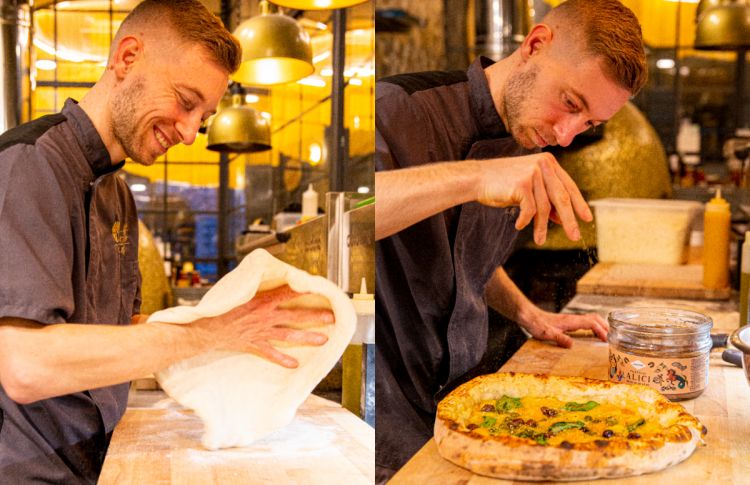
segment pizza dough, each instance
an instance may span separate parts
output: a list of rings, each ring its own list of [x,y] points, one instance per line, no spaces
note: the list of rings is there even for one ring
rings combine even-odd
[[[298,408],[316,386],[336,363],[351,340],[356,324],[356,314],[348,296],[331,282],[321,276],[313,276],[278,260],[262,249],[257,249],[245,257],[237,267],[214,285],[195,307],[183,306],[171,308],[152,314],[148,321],[187,323],[203,317],[222,314],[252,299],[257,292],[271,289],[287,284],[295,291],[313,293],[295,299],[282,306],[323,307],[333,309],[335,324],[310,329],[328,335],[328,341],[322,346],[285,346],[282,351],[298,360],[299,366],[295,369],[287,369],[252,354],[226,351],[211,351],[179,362],[157,373],[156,377],[163,389],[181,404],[194,410],[206,425],[202,441],[204,447],[211,449],[248,445],[291,422]]]
[[[631,476],[661,470],[687,459],[702,441],[706,430],[697,419],[689,414],[678,404],[669,401],[652,388],[640,385],[621,384],[579,377],[563,377],[514,373],[499,373],[478,377],[456,388],[439,404],[435,426],[435,438],[439,452],[445,459],[479,474],[512,480],[577,480]],[[523,421],[535,415],[541,409],[517,407],[523,398],[536,402],[534,398],[544,398],[587,408],[590,402],[613,405],[621,410],[610,413],[614,421],[628,422],[624,417],[639,415],[645,419],[636,424],[635,433],[621,432],[605,437],[588,435],[580,439],[546,444],[535,441],[534,437],[522,437],[506,433],[489,435],[470,421],[476,416],[476,408],[486,401],[497,400],[498,405],[514,400],[512,413],[505,411],[491,418],[491,426],[505,419]],[[562,409],[542,408],[541,412],[561,421],[548,428],[532,422],[535,431],[553,433],[572,426]],[[582,410],[570,407],[571,413]]]

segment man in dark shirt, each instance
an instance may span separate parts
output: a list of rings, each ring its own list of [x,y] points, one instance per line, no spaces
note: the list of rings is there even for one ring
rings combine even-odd
[[[376,395],[377,407],[376,458],[378,482],[388,478],[431,437],[437,401],[479,362],[486,348],[488,305],[519,324],[534,337],[570,347],[573,341],[564,332],[585,327],[606,341],[607,324],[599,315],[562,315],[543,311],[526,299],[502,269],[518,231],[532,222],[536,244],[545,242],[548,220],[560,223],[571,240],[580,239],[577,216],[589,222],[593,217],[576,185],[551,154],[538,151],[546,145],[569,145],[574,136],[611,118],[644,83],[646,67],[640,25],[630,10],[613,0],[569,0],[553,10],[528,34],[520,48],[508,57],[495,63],[485,58],[477,59],[466,73],[422,73],[401,75],[380,80],[376,89],[376,226],[377,252]]]
[[[295,367],[297,362],[271,345],[269,340],[321,345],[326,336],[287,328],[290,321],[332,321],[330,312],[279,312],[274,307],[291,296],[285,287],[275,291],[262,306],[254,300],[228,314],[196,320],[190,324],[140,323],[140,279],[137,254],[138,238],[136,210],[127,185],[116,174],[126,157],[147,166],[177,143],[193,143],[200,123],[214,111],[240,61],[240,45],[198,0],[145,0],[129,14],[114,38],[105,74],[78,104],[68,99],[61,113],[24,124],[0,136],[0,409],[0,483],[96,483],[110,435],[125,410],[129,380],[160,370],[179,360],[213,349],[254,352],[286,367]]]

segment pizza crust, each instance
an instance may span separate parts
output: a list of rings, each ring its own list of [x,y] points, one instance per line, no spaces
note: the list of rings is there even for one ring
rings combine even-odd
[[[455,389],[439,405],[434,431],[439,453],[448,460],[478,474],[513,480],[539,481],[544,480],[579,480],[633,476],[665,469],[688,458],[702,440],[705,428],[679,405],[669,401],[656,391],[646,386],[630,385],[577,377],[564,377],[511,373],[500,373],[479,377]],[[657,419],[666,429],[662,439],[635,440],[626,442],[613,441],[604,447],[593,443],[576,443],[569,449],[556,446],[545,446],[511,436],[483,436],[460,425],[468,419],[477,403],[483,400],[500,398],[503,394],[514,397],[535,396],[552,396],[563,401],[597,401],[637,410],[646,419]]]

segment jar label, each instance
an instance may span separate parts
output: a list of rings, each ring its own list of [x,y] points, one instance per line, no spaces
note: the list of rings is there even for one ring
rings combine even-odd
[[[666,395],[680,395],[704,390],[708,380],[708,369],[709,357],[708,353],[693,358],[677,358],[663,359],[637,355],[619,351],[610,347],[609,358],[609,381],[647,385]]]

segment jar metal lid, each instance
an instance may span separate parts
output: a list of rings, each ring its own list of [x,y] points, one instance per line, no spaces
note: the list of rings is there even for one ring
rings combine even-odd
[[[651,307],[643,308],[630,308],[615,310],[609,313],[608,320],[612,329],[620,329],[641,334],[645,336],[662,336],[666,335],[675,336],[705,335],[710,333],[713,323],[711,318],[704,314],[689,310],[673,308]]]

